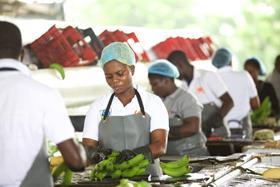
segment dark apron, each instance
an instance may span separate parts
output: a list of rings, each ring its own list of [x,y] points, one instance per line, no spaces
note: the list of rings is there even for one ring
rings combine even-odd
[[[204,134],[200,131],[199,132],[192,136],[183,138],[178,140],[176,140],[168,141],[167,151],[167,155],[184,155],[186,154],[192,157],[201,156],[208,156],[209,154],[207,149],[205,145],[207,139],[206,138]],[[183,121],[179,118],[178,117],[174,117],[169,119],[169,123],[170,127],[174,126],[178,126],[182,125]]]
[[[145,146],[150,144],[150,116],[145,113],[143,104],[140,95],[135,88],[135,92],[142,114],[135,114],[124,116],[108,116],[109,110],[111,106],[114,97],[114,93],[112,94],[105,111],[103,119],[99,124],[99,143],[105,148],[109,148],[115,150],[121,151],[125,149],[130,149],[130,150],[134,149],[138,147]],[[162,171],[159,164],[159,158],[155,159],[153,164],[150,165],[149,172],[152,177],[158,177],[162,175]]]
[[[20,186],[21,187],[52,187],[54,186],[52,178],[49,167],[49,164],[45,142],[43,142],[42,146],[31,167]]]
[[[251,119],[249,114],[243,118],[243,119],[239,121],[240,120],[228,120],[228,124],[229,123],[232,121],[239,123],[242,128],[232,128],[230,129],[231,133],[232,138],[233,137],[242,138],[251,139],[252,137],[252,132],[253,132]]]
[[[208,119],[212,118],[213,115],[217,115],[219,108],[213,103],[207,103],[209,104],[204,104],[203,107],[204,107],[202,113],[202,130],[206,136],[207,137],[208,137],[212,134],[214,134],[221,137],[229,137],[230,135],[230,131],[227,125],[223,123],[219,124],[215,123],[216,124],[207,124],[205,123],[209,120]]]

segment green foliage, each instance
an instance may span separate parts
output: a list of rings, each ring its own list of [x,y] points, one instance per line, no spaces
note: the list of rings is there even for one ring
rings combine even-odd
[[[253,124],[260,125],[264,125],[265,121],[271,113],[271,103],[269,99],[269,97],[266,97],[261,104],[261,106],[252,113],[251,117]]]
[[[241,63],[239,68],[243,70],[242,65],[247,57],[256,56],[263,60],[269,72],[273,67],[273,63],[275,56],[280,52],[280,43],[277,39],[280,32],[280,4],[278,0],[265,0],[231,1],[217,0],[213,1],[199,0],[156,0],[152,1],[146,0],[137,1],[133,0],[94,0],[96,1],[88,0],[78,1],[72,0],[68,0],[69,4],[72,4],[72,9],[67,17],[71,20],[83,21],[93,27],[97,25],[110,25],[133,26],[137,26],[149,28],[172,29],[178,28],[193,29],[197,29],[206,35],[211,36],[214,41],[216,47],[227,47],[234,52]]]

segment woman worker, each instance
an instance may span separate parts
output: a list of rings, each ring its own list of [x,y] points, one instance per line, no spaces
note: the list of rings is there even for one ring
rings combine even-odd
[[[159,165],[159,159],[156,159],[165,153],[169,128],[168,121],[168,114],[164,105],[159,97],[144,90],[139,88],[136,89],[133,83],[132,78],[135,68],[135,57],[133,52],[129,46],[125,43],[115,42],[107,46],[103,49],[99,63],[103,69],[107,83],[111,87],[113,92],[106,95],[94,101],[89,110],[86,116],[83,134],[83,142],[87,149],[93,149],[98,146],[120,151],[127,150],[131,150],[137,153],[143,153],[148,160],[152,163],[150,167],[149,171],[152,176],[159,176],[162,174]]]
[[[158,60],[149,67],[148,72],[149,79],[153,92],[157,95],[162,98],[165,105],[168,111],[169,115],[169,123],[170,127],[167,150],[167,155],[182,155],[186,154],[190,156],[205,156],[209,154],[205,145],[206,141],[206,137],[201,130],[201,118],[202,106],[196,98],[189,92],[177,87],[174,81],[179,75],[179,72],[176,66],[175,66],[166,60]]]
[[[262,81],[264,80],[259,79],[259,76],[263,76],[266,74],[265,71],[263,63],[258,59],[254,57],[253,57],[245,60],[244,67],[245,70],[248,71],[253,79],[256,86],[257,90],[260,100],[262,103],[267,96],[271,102],[272,110],[271,116],[276,117],[279,112],[280,109],[279,108],[277,96],[273,86],[270,82]]]

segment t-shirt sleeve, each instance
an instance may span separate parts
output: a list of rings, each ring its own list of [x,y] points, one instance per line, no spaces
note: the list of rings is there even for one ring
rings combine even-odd
[[[96,102],[92,104],[89,110],[86,115],[83,132],[83,138],[87,138],[92,139],[98,141],[99,124],[101,119],[101,116],[98,105]]]
[[[181,111],[181,114],[182,118],[186,118],[194,116],[197,117],[201,118],[201,112],[203,107],[202,106],[199,101],[198,101],[196,97],[189,93],[186,93],[184,99],[182,96],[179,105],[179,111]]]
[[[248,89],[250,98],[254,98],[254,97],[258,96],[257,90],[254,82],[252,78],[249,74],[248,72],[245,72],[246,79],[248,82]]]
[[[208,75],[204,77],[207,79],[208,79],[208,85],[210,89],[214,94],[215,96],[219,98],[220,97],[227,92],[228,92],[228,90],[225,84],[220,76],[216,73],[212,72],[208,72],[207,74]]]
[[[75,134],[74,133],[74,129],[67,112],[63,99],[60,94],[56,91],[52,91],[48,96],[48,98],[45,98],[47,103],[47,105],[44,118],[44,130],[46,134],[47,138],[54,142],[56,144],[57,144],[69,139],[74,138]]]
[[[150,104],[150,108],[149,113],[151,117],[150,132],[151,132],[157,129],[164,129],[168,131],[169,131],[169,119],[167,110],[164,104],[161,99],[157,96],[156,95],[153,99],[152,97],[152,103]]]

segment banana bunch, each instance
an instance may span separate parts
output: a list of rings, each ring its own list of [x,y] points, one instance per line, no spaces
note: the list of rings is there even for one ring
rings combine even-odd
[[[56,182],[58,178],[58,177],[63,176],[62,180],[62,184],[64,185],[68,185],[71,184],[73,175],[73,172],[68,168],[64,162],[60,163],[56,168],[55,167],[52,173],[53,178],[54,182]]]
[[[122,179],[121,181],[120,179],[120,184],[117,186],[115,187],[152,187],[152,185],[145,181],[135,182],[136,181],[131,181],[127,179]]]
[[[180,159],[175,161],[167,162],[160,162],[160,165],[164,173],[164,174],[168,175],[172,177],[180,177],[186,175],[186,174],[191,172],[192,169],[191,168],[188,164],[189,162],[189,157],[186,155],[185,155]]]
[[[107,159],[100,162],[96,165],[95,166],[91,174],[91,179],[96,181],[97,180],[103,180],[104,177],[108,176],[114,179],[121,178],[129,178],[140,175],[144,174],[149,164],[149,161],[145,158],[143,154],[139,154],[128,160],[122,161],[124,162],[118,163],[116,162],[117,158],[118,155],[112,153]]]
[[[60,165],[60,164],[64,162],[64,160],[62,156],[59,156],[55,157],[51,157],[50,160],[50,167],[51,171],[55,171],[53,170],[57,168],[56,167]]]

